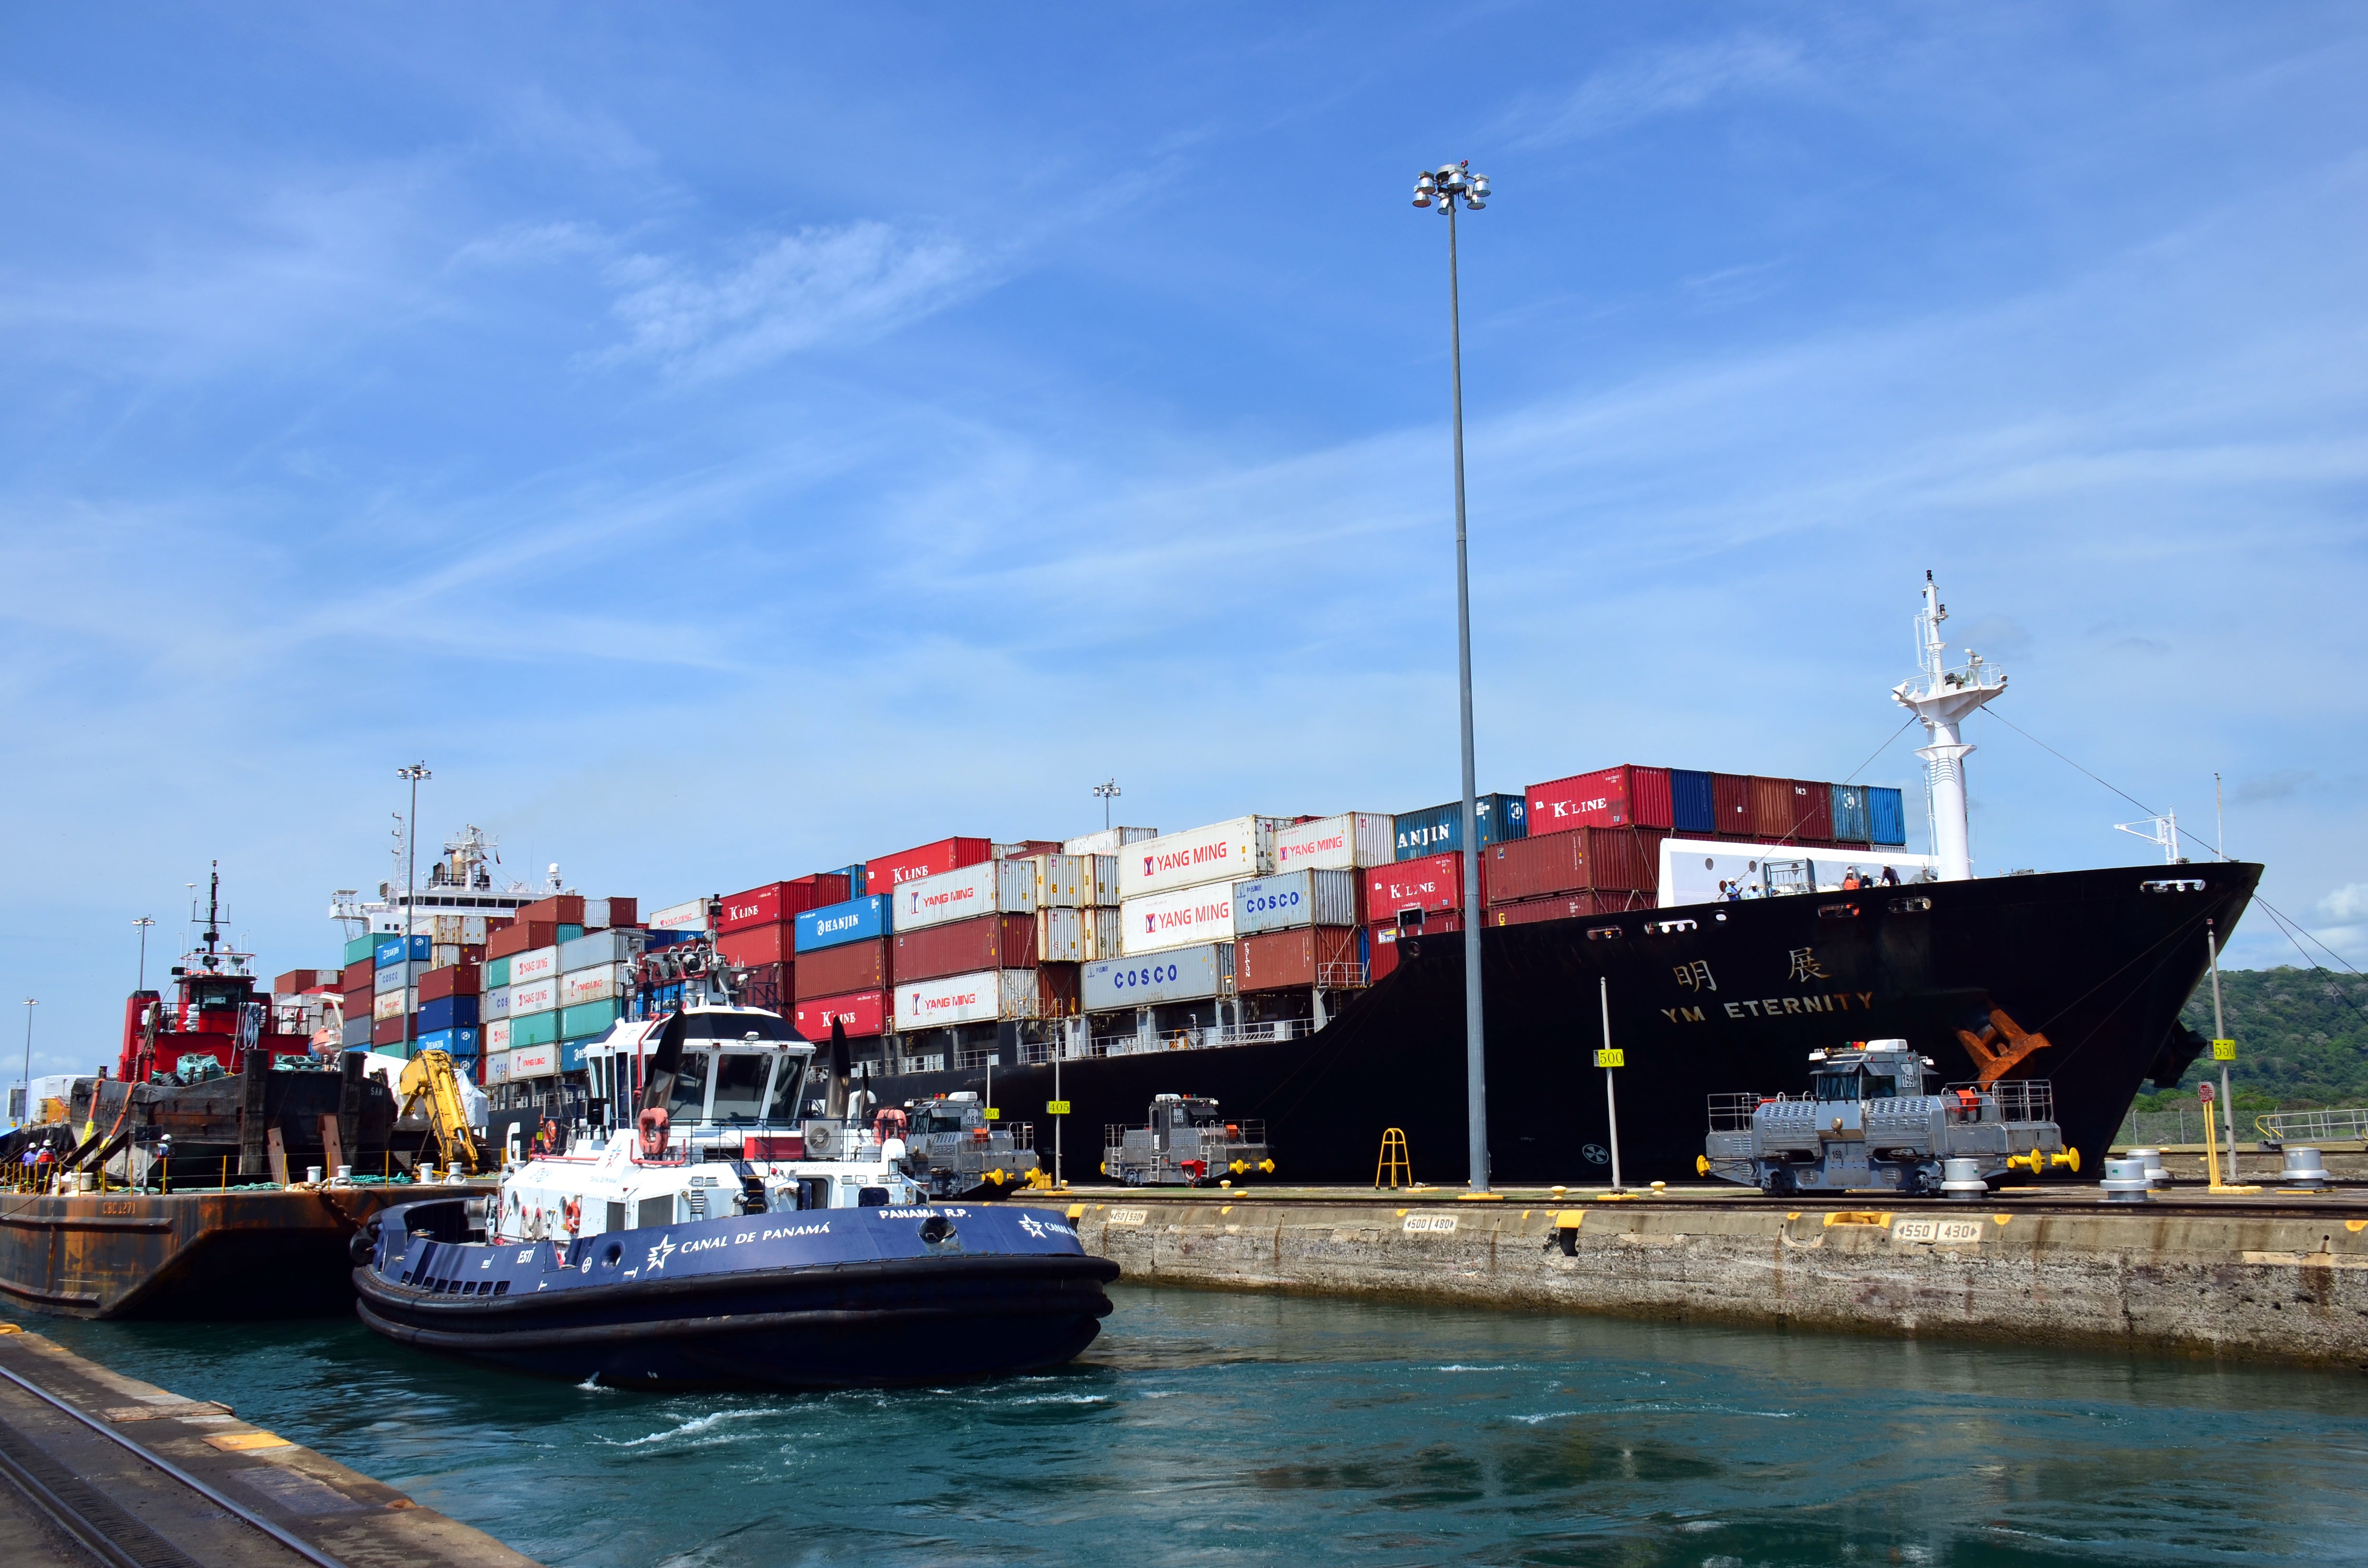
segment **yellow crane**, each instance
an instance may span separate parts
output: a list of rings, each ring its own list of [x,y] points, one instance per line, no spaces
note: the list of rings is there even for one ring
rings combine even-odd
[[[397,1118],[409,1115],[414,1106],[424,1100],[431,1129],[445,1165],[462,1164],[472,1175],[480,1170],[480,1155],[470,1130],[452,1058],[445,1051],[432,1049],[421,1051],[404,1065],[397,1089],[401,1103]]]

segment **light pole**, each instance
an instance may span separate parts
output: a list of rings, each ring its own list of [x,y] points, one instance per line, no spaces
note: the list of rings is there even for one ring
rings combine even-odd
[[[26,1008],[26,1040],[20,1114],[17,1125],[29,1125],[31,1120],[31,1105],[29,1092],[29,1071],[34,1010],[39,1004],[38,999],[28,997],[23,1002]]]
[[[144,951],[147,930],[156,923],[154,919],[143,915],[136,918],[133,923],[139,930],[140,955],[138,982],[134,989],[144,992]]]
[[[1113,778],[1104,783],[1096,785],[1092,791],[1095,796],[1105,801],[1106,831],[1110,828],[1111,812],[1110,801],[1123,792]]]
[[[1452,392],[1463,793],[1463,921],[1464,943],[1468,1129],[1471,1189],[1477,1194],[1489,1191],[1481,952],[1477,824],[1460,349],[1460,319],[1456,212],[1458,202],[1474,211],[1484,209],[1491,190],[1487,176],[1471,175],[1466,160],[1419,173],[1412,199],[1416,208],[1436,207],[1448,220],[1450,277]]]
[[[410,812],[405,823],[405,860],[406,895],[401,931],[404,957],[403,994],[400,1004],[404,1017],[404,1056],[406,1060],[413,1054],[415,1020],[413,1010],[413,923],[416,896],[416,800],[419,782],[433,776],[423,761],[398,769],[398,778],[410,782]]]

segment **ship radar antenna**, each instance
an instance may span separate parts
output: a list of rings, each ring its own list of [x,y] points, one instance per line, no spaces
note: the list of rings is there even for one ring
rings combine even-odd
[[[1968,647],[1964,665],[1951,668],[1940,627],[1949,615],[1929,568],[1923,591],[1924,607],[1915,618],[1918,675],[1894,688],[1894,699],[1911,710],[1927,730],[1930,743],[1917,753],[1927,762],[1934,854],[1941,881],[1969,880],[1972,875],[1964,759],[1975,747],[1961,740],[1960,728],[1964,719],[2006,689],[2007,677]]]

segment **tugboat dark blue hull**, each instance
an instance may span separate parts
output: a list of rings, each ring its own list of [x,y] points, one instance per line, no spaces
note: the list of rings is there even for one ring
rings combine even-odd
[[[816,1389],[940,1382],[1042,1369],[1070,1361],[1097,1337],[1118,1266],[1084,1254],[1066,1224],[1040,1213],[960,1208],[820,1210],[717,1220],[560,1242],[489,1243],[436,1239],[453,1231],[449,1216],[416,1214],[438,1204],[390,1211],[369,1263],[354,1271],[360,1316],[370,1328],[400,1343],[536,1375],[650,1389],[700,1387]]]

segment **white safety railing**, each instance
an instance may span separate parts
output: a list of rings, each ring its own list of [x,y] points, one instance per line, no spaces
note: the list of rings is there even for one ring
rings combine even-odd
[[[2357,1108],[2266,1113],[2256,1118],[2256,1126],[2264,1139],[2280,1143],[2297,1142],[2307,1145],[2318,1142],[2368,1141],[2368,1109]]]

